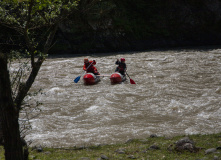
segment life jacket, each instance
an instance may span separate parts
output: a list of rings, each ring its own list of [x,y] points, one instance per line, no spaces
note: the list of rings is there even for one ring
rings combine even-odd
[[[87,73],[94,73],[94,74],[99,74],[96,67],[93,66],[93,64],[95,65],[96,64],[96,61],[89,61],[89,63],[84,63],[84,65],[83,68],[84,70],[87,70]],[[91,66],[88,68],[89,65]],[[91,63],[92,63],[92,64]],[[90,64],[91,64],[91,65]]]
[[[126,67],[126,64],[124,63],[119,62],[118,64],[119,66],[118,67],[118,71],[122,71],[121,72],[125,71]]]

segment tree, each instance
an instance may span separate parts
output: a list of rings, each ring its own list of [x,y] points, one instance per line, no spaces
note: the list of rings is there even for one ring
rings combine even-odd
[[[53,44],[54,37],[56,33],[59,24],[70,14],[76,9],[79,0],[18,0],[2,0],[0,3],[0,27],[5,29],[5,34],[9,31],[13,31],[15,35],[10,34],[1,36],[0,57],[0,116],[4,141],[5,157],[6,160],[22,160],[28,158],[27,148],[23,149],[20,132],[19,123],[19,114],[22,108],[22,104],[26,95],[34,82],[37,75],[47,55],[49,50]],[[18,80],[19,86],[17,90],[14,90],[12,83],[8,65],[10,58],[13,58],[13,54],[15,51],[20,55],[30,59],[30,63],[31,69],[28,78],[24,81]]]

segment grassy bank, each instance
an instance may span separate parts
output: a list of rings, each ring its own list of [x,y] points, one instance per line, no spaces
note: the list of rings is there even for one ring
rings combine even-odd
[[[218,134],[202,135],[176,136],[177,137],[149,137],[145,139],[138,139],[128,140],[125,144],[104,145],[92,146],[88,147],[72,148],[42,148],[42,150],[38,150],[35,148],[30,148],[30,152],[29,159],[32,160],[100,160],[104,159],[119,160],[131,159],[148,160],[162,160],[160,159],[169,160],[197,160],[221,160],[221,133]],[[177,151],[175,142],[185,137],[189,137],[194,143],[197,149],[197,152],[191,152],[188,150]],[[4,151],[2,147],[0,149],[0,159],[3,160],[4,158]],[[216,149],[211,152],[207,150],[212,148]]]

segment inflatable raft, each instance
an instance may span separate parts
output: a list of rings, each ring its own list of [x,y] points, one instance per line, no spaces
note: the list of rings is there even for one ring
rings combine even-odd
[[[99,82],[100,81],[100,77],[95,75],[92,73],[86,73],[83,77],[84,84],[87,85],[93,85]]]
[[[124,76],[121,74],[117,72],[116,72],[114,73],[110,76],[111,85],[112,84],[118,84],[125,81],[126,80],[126,76]]]

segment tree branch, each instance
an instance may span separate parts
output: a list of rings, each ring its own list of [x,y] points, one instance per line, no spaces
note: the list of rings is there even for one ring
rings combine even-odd
[[[37,61],[38,62],[34,62],[34,53],[31,54],[31,59],[32,63],[35,63],[32,66],[32,70],[30,74],[28,79],[25,84],[20,86],[19,89],[18,93],[15,100],[16,105],[20,111],[22,102],[23,101],[29,90],[34,82],[35,79],[39,71],[41,66],[45,59],[43,56],[40,56]],[[58,26],[58,24],[56,24],[53,29],[50,33],[45,44],[43,54],[47,54],[50,48],[54,38],[54,36],[57,30]]]
[[[37,75],[44,60],[44,58],[43,57],[39,57],[38,61],[35,64],[32,68],[32,70],[25,84],[22,84],[20,85],[18,93],[15,99],[15,102],[18,109],[20,110],[21,108],[22,101],[23,101],[29,90],[34,82],[35,79]]]
[[[58,28],[58,24],[55,24],[54,28],[50,33],[45,44],[43,53],[46,54],[47,54],[52,44],[53,40]]]
[[[27,22],[25,28],[25,30],[28,30],[31,19],[31,14],[34,2],[34,0],[31,0],[29,4],[28,13],[27,18]]]

